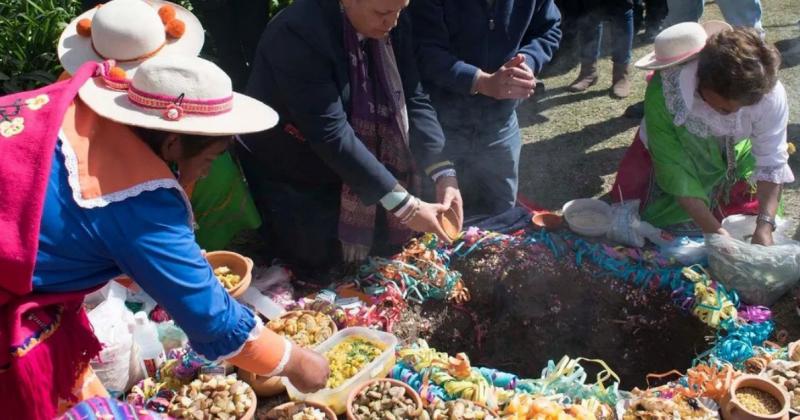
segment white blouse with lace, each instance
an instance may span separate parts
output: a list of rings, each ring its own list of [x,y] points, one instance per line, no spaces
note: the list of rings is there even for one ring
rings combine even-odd
[[[697,93],[697,59],[680,66],[665,70],[661,72],[664,95],[667,109],[674,116],[673,121],[676,126],[683,126],[692,134],[701,138],[733,139],[736,143],[751,138],[753,156],[757,162],[751,181],[765,181],[780,184],[793,182],[795,178],[788,162],[787,140],[788,106],[786,93],[783,85],[779,81],[772,91],[755,104],[743,107],[736,112],[727,115],[721,114],[708,105]],[[644,120],[640,136],[646,145],[646,134]]]

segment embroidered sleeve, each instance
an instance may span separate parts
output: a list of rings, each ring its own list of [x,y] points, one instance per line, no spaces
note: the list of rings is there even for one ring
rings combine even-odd
[[[764,181],[779,184],[785,184],[794,182],[795,178],[793,172],[788,164],[767,167],[757,166],[754,171],[751,177],[750,181]]]
[[[785,89],[779,81],[774,89],[757,104],[751,107],[753,125],[751,138],[752,146],[752,152],[756,162],[758,177],[772,178],[778,180],[786,180],[793,177],[787,164],[789,158],[787,141],[788,107]]]
[[[191,227],[187,222],[188,211],[179,193],[173,190],[147,191],[123,201],[93,210],[91,214],[100,240],[104,241],[108,257],[113,259],[123,272],[133,279],[168,312],[186,333],[194,349],[210,360],[217,360],[237,353],[248,340],[256,338],[259,334],[260,323],[251,311],[240,304],[225,291],[216,278],[197,244]]]

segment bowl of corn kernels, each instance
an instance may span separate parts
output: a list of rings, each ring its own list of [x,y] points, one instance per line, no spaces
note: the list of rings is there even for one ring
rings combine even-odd
[[[254,263],[251,259],[234,252],[226,251],[214,251],[206,253],[206,258],[211,266],[215,275],[220,283],[233,298],[237,298],[243,294],[249,286],[251,281],[252,271]]]

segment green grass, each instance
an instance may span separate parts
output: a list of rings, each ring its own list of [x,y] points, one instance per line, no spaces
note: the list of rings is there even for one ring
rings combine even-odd
[[[519,111],[520,123],[523,128],[523,147],[520,165],[520,192],[533,201],[549,208],[560,208],[566,201],[576,198],[601,196],[609,192],[618,164],[634,136],[640,122],[622,116],[626,107],[643,99],[645,87],[644,72],[632,69],[633,93],[629,98],[620,101],[609,96],[611,80],[611,63],[607,55],[599,61],[600,82],[586,92],[576,94],[567,92],[566,88],[578,75],[575,51],[566,51],[566,59],[549,71],[552,75],[543,78],[547,91],[532,102],[524,104]],[[767,33],[767,40],[784,46],[800,44],[800,27],[796,24],[800,18],[800,0],[762,0],[764,14],[763,23]],[[800,64],[781,69],[780,77],[787,90],[790,102],[790,120],[789,139],[800,144],[800,71]],[[787,216],[800,222],[800,181],[786,187]],[[712,3],[707,3],[704,19],[722,19],[719,9]],[[652,45],[635,44],[632,62],[651,51]],[[797,155],[792,158],[795,173],[800,179],[800,160]],[[796,64],[800,59],[796,58],[791,64]]]
[[[10,92],[29,89],[54,81],[60,71],[56,51],[57,41],[64,27],[80,9],[80,0],[3,0],[0,4],[0,58],[0,92]]]

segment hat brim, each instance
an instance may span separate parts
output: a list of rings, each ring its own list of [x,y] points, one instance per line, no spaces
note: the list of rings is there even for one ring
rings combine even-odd
[[[164,119],[162,110],[142,108],[130,102],[126,92],[108,89],[100,77],[96,77],[87,81],[79,91],[80,98],[95,112],[103,117],[116,122],[133,126],[178,133],[214,136],[236,135],[263,131],[275,126],[279,119],[277,114],[273,109],[257,100],[242,94],[234,93],[234,102],[232,110],[222,114],[201,116],[201,115],[188,114],[176,121]]]
[[[637,61],[634,65],[637,68],[645,70],[660,70],[684,63],[696,58],[699,52],[677,60],[667,61],[659,61],[655,56],[655,52],[651,52],[646,55]],[[714,20],[701,23],[708,37],[723,31],[733,29],[733,27],[724,21]]]
[[[61,34],[57,48],[57,53],[62,66],[68,73],[72,74],[83,64],[90,61],[97,62],[107,60],[95,52],[92,46],[91,38],[82,36],[77,33],[77,23],[83,19],[92,19],[97,9],[92,8],[72,20]],[[204,44],[205,34],[202,25],[194,14],[177,4],[161,0],[143,0],[156,10],[163,5],[169,5],[175,8],[176,18],[180,19],[185,23],[186,29],[180,39],[168,39],[165,45],[156,55],[162,55],[175,54],[193,56],[198,56]],[[143,60],[116,63],[125,70],[130,78]]]
[[[669,61],[660,61],[656,59],[654,51],[643,57],[634,64],[635,67],[644,70],[660,70],[684,63],[696,58],[699,52],[677,60]]]

